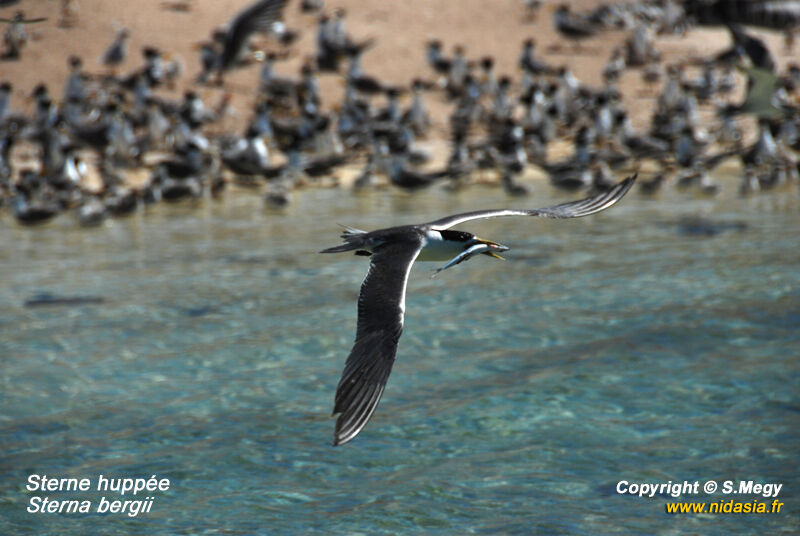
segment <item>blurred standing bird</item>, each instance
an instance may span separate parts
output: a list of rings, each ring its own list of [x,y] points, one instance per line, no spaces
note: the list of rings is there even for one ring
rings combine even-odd
[[[525,40],[519,60],[519,65],[523,72],[530,74],[532,76],[546,74],[551,71],[549,66],[535,57],[535,53],[536,41],[531,38]]]
[[[415,79],[412,83],[412,90],[411,103],[403,115],[403,119],[411,128],[415,135],[422,136],[426,133],[431,123],[431,119],[424,102],[422,94],[424,87],[424,83],[419,79]]]
[[[57,25],[62,28],[71,28],[78,24],[79,7],[76,0],[61,0],[60,9],[60,17]]]
[[[162,9],[173,11],[186,13],[192,11],[194,4],[194,0],[171,0],[167,1],[161,2]]]
[[[625,43],[625,49],[626,53],[625,60],[626,65],[632,67],[638,67],[646,65],[649,61],[659,61],[660,55],[653,45],[653,39],[652,30],[644,24],[640,23],[636,27],[631,37]]]
[[[428,63],[438,75],[444,77],[448,76],[453,64],[453,60],[450,58],[444,57],[442,51],[442,45],[441,41],[435,39],[428,42],[426,48],[426,59]]]
[[[220,62],[222,51],[226,37],[227,32],[223,29],[218,29],[213,32],[210,40],[197,43],[194,48],[200,51],[201,71],[196,78],[196,82],[200,84],[206,84],[210,76],[217,68]]]
[[[579,41],[586,38],[594,36],[598,30],[596,26],[586,18],[571,12],[569,5],[563,3],[557,9],[554,15],[554,24],[557,30],[561,35],[575,43],[575,50],[580,49]]]
[[[324,0],[302,0],[299,5],[300,11],[306,14],[311,14],[319,12],[323,10],[325,5]]]
[[[127,54],[127,44],[130,34],[129,30],[126,28],[122,28],[117,31],[115,39],[103,55],[101,59],[101,62],[110,69],[112,73],[124,62]]]
[[[87,77],[82,68],[83,64],[82,59],[78,56],[73,55],[68,58],[69,71],[70,71],[64,86],[64,102],[77,101],[81,103],[85,97],[85,82]]]
[[[4,34],[3,38],[5,49],[1,57],[5,60],[15,60],[19,58],[23,47],[27,44],[28,39],[28,35],[25,29],[26,24],[42,22],[48,19],[44,18],[26,19],[23,11],[17,11],[12,19],[0,19],[0,22],[8,23],[9,25]]]
[[[534,22],[537,18],[538,12],[542,5],[542,0],[522,0],[525,15],[524,16],[524,20],[528,22]]]
[[[11,100],[12,84],[7,81],[2,81],[0,84],[0,126],[5,127],[5,122],[11,115],[11,111],[10,104]]]
[[[341,61],[350,56],[362,53],[372,46],[374,39],[370,38],[361,41],[357,41],[346,32],[344,25],[346,11],[342,9],[336,9],[333,19],[324,14],[320,15],[316,40],[317,46],[316,61],[318,70],[329,72],[338,72]]]

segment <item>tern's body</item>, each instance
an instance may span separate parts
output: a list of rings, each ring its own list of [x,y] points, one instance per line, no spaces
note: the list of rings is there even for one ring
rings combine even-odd
[[[442,233],[451,233],[456,231],[440,231],[429,229],[425,232],[423,248],[417,258],[418,261],[446,261],[460,254],[463,250],[463,244],[459,242],[451,240],[446,240]]]
[[[363,233],[358,251],[365,255],[366,253],[373,254],[387,244],[402,242],[412,242],[418,245],[419,252],[415,260],[422,261],[442,261],[449,260],[463,252],[465,243],[472,245],[485,242],[470,234],[459,231],[447,230],[437,230],[425,225],[407,225]],[[351,230],[347,232],[358,236],[360,232],[355,230]],[[505,247],[497,245],[497,250]],[[474,243],[469,241],[474,239]]]
[[[500,258],[496,253],[508,250],[506,246],[479,238],[470,233],[450,229],[455,226],[470,220],[509,216],[535,216],[551,218],[571,218],[591,215],[609,208],[625,195],[634,182],[635,177],[622,181],[605,193],[578,201],[532,210],[501,209],[497,210],[483,210],[454,215],[423,224],[394,227],[368,232],[347,228],[343,234],[344,244],[324,250],[323,253],[354,251],[357,255],[370,256],[370,267],[362,285],[358,302],[358,320],[355,344],[347,360],[335,397],[334,414],[340,414],[336,424],[334,445],[344,444],[354,438],[366,424],[377,407],[392,368],[403,326],[406,288],[409,272],[415,260],[434,261],[449,260],[437,273],[479,254]]]

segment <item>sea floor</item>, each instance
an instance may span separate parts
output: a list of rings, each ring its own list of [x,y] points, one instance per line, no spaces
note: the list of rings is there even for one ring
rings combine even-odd
[[[222,201],[159,207],[96,229],[80,229],[67,217],[41,228],[19,228],[5,215],[0,244],[0,534],[98,534],[791,534],[799,527],[800,388],[800,197],[795,190],[742,199],[729,195],[713,200],[670,191],[650,200],[635,191],[607,213],[579,220],[502,219],[468,224],[462,228],[512,247],[502,262],[480,256],[431,278],[435,263],[415,264],[408,287],[405,330],[387,390],[371,422],[350,445],[331,447],[333,394],[354,336],[357,295],[368,261],[349,255],[317,255],[318,250],[338,244],[339,223],[367,229],[428,220],[470,209],[507,206],[532,207],[570,198],[541,184],[530,199],[509,201],[498,189],[477,188],[454,194],[436,190],[413,196],[382,191],[352,197],[330,189],[301,192],[287,212],[265,211],[258,196],[227,195]],[[667,515],[664,505],[678,501],[773,501],[760,495],[707,494],[645,497],[617,494],[617,483],[726,482],[782,483],[780,515]],[[25,490],[31,474],[80,478],[168,478],[169,490],[136,494]],[[30,513],[32,496],[60,500],[89,500],[91,513]],[[146,513],[95,513],[102,499],[152,501]]]

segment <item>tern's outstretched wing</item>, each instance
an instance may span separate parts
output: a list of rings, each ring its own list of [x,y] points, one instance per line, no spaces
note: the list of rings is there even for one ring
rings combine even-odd
[[[682,7],[688,17],[703,25],[718,25],[732,22],[752,26],[785,30],[796,27],[800,21],[800,3],[796,0],[684,0]]]
[[[464,222],[476,219],[481,219],[510,216],[535,216],[551,218],[571,218],[587,216],[600,212],[612,206],[628,192],[636,179],[636,175],[625,179],[606,192],[601,194],[580,200],[537,209],[527,210],[507,209],[483,210],[453,215],[428,223],[433,230],[444,230]]]
[[[727,25],[735,44],[743,49],[752,63],[753,67],[761,69],[771,73],[775,72],[775,62],[769,50],[763,41],[746,33],[742,27],[737,24],[729,23]]]
[[[282,10],[288,0],[260,0],[242,11],[230,22],[225,38],[221,61],[221,68],[226,69],[232,67],[239,57],[249,38],[254,33],[260,31],[267,31],[273,23],[280,19]]]
[[[748,79],[747,91],[744,102],[738,108],[739,113],[752,113],[758,117],[769,118],[774,118],[783,114],[784,110],[776,106],[774,98],[779,81],[778,77],[774,74],[768,71],[754,67],[742,69],[746,72]]]
[[[411,267],[424,245],[420,237],[401,241],[395,241],[376,248],[370,258],[370,268],[362,284],[358,304],[358,323],[355,343],[348,358],[336,391],[333,415],[339,414],[335,428],[334,445],[341,445],[353,439],[364,427],[375,410],[383,392],[395,358],[398,342],[402,332],[404,315],[406,286]]]

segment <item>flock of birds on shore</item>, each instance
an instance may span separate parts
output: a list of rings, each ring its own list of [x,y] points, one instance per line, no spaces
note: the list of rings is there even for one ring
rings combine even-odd
[[[390,85],[364,72],[360,62],[375,40],[355,38],[345,30],[346,11],[325,12],[323,0],[301,0],[300,9],[317,15],[316,52],[304,62],[297,79],[275,75],[274,64],[290,54],[298,33],[279,22],[287,0],[259,0],[239,13],[200,47],[202,70],[195,79],[196,86],[222,86],[220,104],[210,108],[195,90],[186,91],[181,101],[158,96],[159,87],[171,87],[182,74],[182,65],[154,47],[145,47],[141,67],[120,76],[116,71],[128,55],[129,30],[121,29],[101,60],[108,70],[104,75],[88,75],[79,56],[68,57],[69,72],[59,105],[43,83],[29,94],[34,103],[31,115],[11,109],[12,80],[0,81],[0,212],[10,212],[21,225],[45,222],[62,213],[73,212],[81,226],[100,225],[108,216],[121,216],[157,202],[219,196],[231,182],[262,192],[268,205],[285,206],[296,188],[313,184],[331,184],[341,166],[361,166],[352,188],[360,189],[386,185],[413,191],[440,184],[454,191],[489,176],[511,196],[528,195],[529,187],[518,179],[532,165],[544,170],[553,186],[567,190],[604,191],[616,184],[616,174],[631,171],[647,158],[657,163],[659,172],[639,185],[644,194],[654,194],[664,183],[709,196],[720,190],[709,173],[728,157],[742,160],[742,195],[800,182],[797,153],[800,149],[800,66],[793,64],[779,74],[769,49],[739,23],[783,30],[789,48],[800,19],[796,3],[785,2],[783,10],[756,2],[700,0],[616,3],[579,15],[563,4],[554,11],[554,25],[575,53],[581,53],[581,41],[607,29],[630,29],[630,36],[603,66],[604,86],[595,89],[581,83],[567,66],[552,66],[537,56],[534,38],[520,44],[518,80],[496,74],[493,57],[471,58],[460,45],[449,56],[440,40],[427,42],[427,79],[416,78],[407,87]],[[654,33],[683,33],[696,24],[727,24],[733,46],[722,54],[663,66]],[[224,89],[226,72],[256,63],[262,67],[256,98],[242,134],[224,131],[232,95]],[[630,67],[640,68],[645,85],[662,84],[648,131],[634,132],[618,87],[621,74]],[[431,154],[417,142],[433,135],[426,100],[432,95],[451,103],[447,126],[451,152],[442,168],[430,171]],[[21,62],[31,28],[46,22],[18,13],[6,23],[1,60]],[[345,85],[343,100],[323,110],[319,76],[341,76]],[[745,146],[738,117],[752,115],[758,121],[758,140]],[[737,84],[736,69],[746,73],[749,88],[741,105],[728,104]],[[565,139],[573,145],[572,155],[557,161],[548,160],[548,146]],[[276,43],[276,53],[253,50],[252,36],[267,32]],[[35,165],[23,162],[11,152],[19,145],[35,148]],[[716,106],[713,120],[700,115],[700,104]],[[169,2],[164,8],[192,10],[192,2]],[[100,184],[89,184],[87,167],[94,165]],[[525,1],[526,14],[535,17],[539,2]]]

